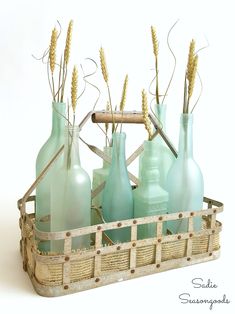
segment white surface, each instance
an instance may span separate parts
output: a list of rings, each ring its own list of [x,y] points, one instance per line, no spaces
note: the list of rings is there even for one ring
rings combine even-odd
[[[234,170],[233,136],[234,132],[234,72],[235,68],[234,55],[234,18],[233,1],[153,1],[149,0],[143,1],[24,1],[0,0],[0,43],[1,137],[0,174],[1,198],[0,237],[1,241],[0,278],[0,289],[1,311],[3,306],[14,309],[19,313],[30,313],[34,309],[36,313],[67,313],[72,309],[79,313],[109,313],[112,305],[112,313],[175,312],[187,313],[210,312],[208,305],[184,305],[179,303],[178,294],[188,291],[193,296],[203,298],[221,298],[224,293],[233,301],[228,305],[214,305],[213,313],[231,313],[235,311],[233,278],[234,270],[234,233],[232,236],[234,213],[234,207],[232,203]],[[177,71],[167,99],[168,109],[168,133],[177,144],[179,116],[182,106],[184,68],[186,63],[189,42],[193,36],[199,48],[205,45],[208,38],[210,47],[199,54],[199,68],[204,88],[203,94],[195,111],[194,137],[195,143],[195,156],[203,171],[205,182],[205,195],[223,201],[225,205],[225,212],[219,216],[224,225],[221,240],[222,248],[221,257],[216,261],[120,283],[60,298],[48,299],[36,295],[27,276],[22,270],[19,249],[18,213],[16,207],[16,202],[22,195],[33,181],[36,154],[48,135],[50,127],[50,106],[51,98],[48,86],[45,66],[33,59],[30,54],[40,56],[48,44],[51,30],[58,18],[64,29],[61,42],[63,46],[68,21],[74,19],[73,44],[71,62],[79,65],[87,57],[91,57],[98,61],[98,51],[101,43],[105,49],[110,76],[112,93],[114,102],[119,102],[124,75],[129,72],[130,81],[127,101],[127,109],[140,109],[141,101],[140,95],[142,87],[147,89],[152,76],[153,60],[150,31],[151,24],[157,27],[160,44],[160,79],[165,85],[171,69],[172,59],[166,47],[166,35],[171,25],[179,18],[179,22],[172,33],[172,45],[177,57]],[[81,145],[81,158],[84,166],[91,174],[91,168],[100,166],[100,160],[92,156],[85,146]],[[94,102],[95,94],[87,89],[86,95],[81,99],[78,109],[78,118],[84,116],[85,112],[91,109]],[[127,151],[138,144],[139,138],[144,139],[145,133],[141,127],[135,130],[131,127],[126,130],[128,134]],[[219,286],[215,289],[193,289],[190,282],[195,277],[209,278]],[[87,140],[103,147],[102,135],[96,128],[89,125],[84,134]],[[106,101],[106,92],[100,73],[92,80],[103,90],[99,108],[103,108]]]

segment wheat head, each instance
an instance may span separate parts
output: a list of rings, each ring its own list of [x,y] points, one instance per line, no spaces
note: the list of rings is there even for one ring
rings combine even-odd
[[[191,74],[188,87],[188,97],[189,99],[192,95],[194,87],[197,70],[198,62],[198,55],[196,55],[193,60],[193,64],[192,68],[191,72],[192,70]]]
[[[152,26],[151,27],[152,40],[153,48],[153,52],[156,58],[157,58],[158,54],[158,50],[159,50],[157,37],[156,33],[156,29]]]
[[[77,98],[78,82],[78,71],[76,67],[77,66],[74,66],[72,74],[71,92],[71,101],[73,112],[75,112],[77,103]]]
[[[104,51],[102,47],[101,46],[99,53],[100,51],[100,60],[101,66],[103,77],[105,82],[108,83],[108,74],[106,62]]]
[[[193,38],[192,41],[190,43],[188,58],[187,69],[186,76],[189,82],[191,79],[193,70],[195,54],[195,42]]]
[[[144,122],[145,127],[148,133],[148,139],[150,140],[152,136],[151,124],[150,123],[148,115],[148,106],[147,95],[145,90],[142,90],[142,111]]]
[[[72,19],[69,23],[68,29],[67,32],[66,42],[64,52],[64,60],[66,65],[68,64],[70,55],[71,42],[72,36],[73,21]]]
[[[55,27],[52,31],[51,38],[49,53],[49,60],[51,72],[53,73],[55,69],[56,59],[56,54],[57,38],[57,31]]]
[[[127,85],[128,87],[128,75],[126,75],[123,86],[122,95],[120,105],[120,111],[123,111],[126,103]]]

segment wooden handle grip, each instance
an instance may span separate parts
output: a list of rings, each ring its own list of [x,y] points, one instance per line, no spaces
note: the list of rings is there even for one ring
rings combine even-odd
[[[124,123],[143,124],[144,122],[142,112],[124,112],[123,114],[120,112],[114,112],[113,114],[114,118],[114,122],[117,123]],[[95,123],[112,123],[113,121],[112,115],[111,113],[101,112],[96,112],[92,114],[92,122]]]

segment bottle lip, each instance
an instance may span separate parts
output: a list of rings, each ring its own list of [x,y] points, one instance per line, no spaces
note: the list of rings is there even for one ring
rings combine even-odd
[[[126,133],[124,132],[114,132],[112,136],[115,137],[121,137],[126,138]]]
[[[191,122],[192,124],[193,120],[193,113],[182,113],[181,116],[181,121],[182,123],[186,123]]]
[[[68,131],[72,131],[78,133],[79,133],[80,129],[79,125],[73,125],[75,126],[71,125],[65,125],[65,132],[68,133]]]
[[[67,105],[63,102],[57,102],[53,101],[52,103],[52,107],[64,107]]]

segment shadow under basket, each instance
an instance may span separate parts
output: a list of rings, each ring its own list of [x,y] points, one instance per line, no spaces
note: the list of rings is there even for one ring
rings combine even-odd
[[[20,199],[17,204],[21,212],[20,225],[22,237],[20,243],[24,269],[28,274],[37,293],[46,297],[65,295],[105,285],[146,275],[216,259],[219,255],[219,233],[223,226],[216,219],[216,214],[222,212],[224,204],[207,198],[203,198],[207,208],[196,212],[186,212],[139,218],[107,223],[60,232],[46,233],[35,229],[35,213],[28,214]],[[103,245],[103,238],[106,230],[120,229],[124,227],[131,227],[131,238],[130,242],[107,245]],[[36,239],[42,240],[64,240],[64,254],[41,253],[38,249]],[[162,235],[163,224],[167,221],[188,218],[188,232],[177,234]],[[73,237],[80,236],[86,234],[95,235],[94,245],[85,250],[72,251],[71,245]],[[156,237],[141,240],[137,240],[137,229],[140,224],[156,223]],[[202,216],[202,230],[193,232],[193,218],[197,216]],[[35,203],[35,196],[30,196],[25,203]]]

